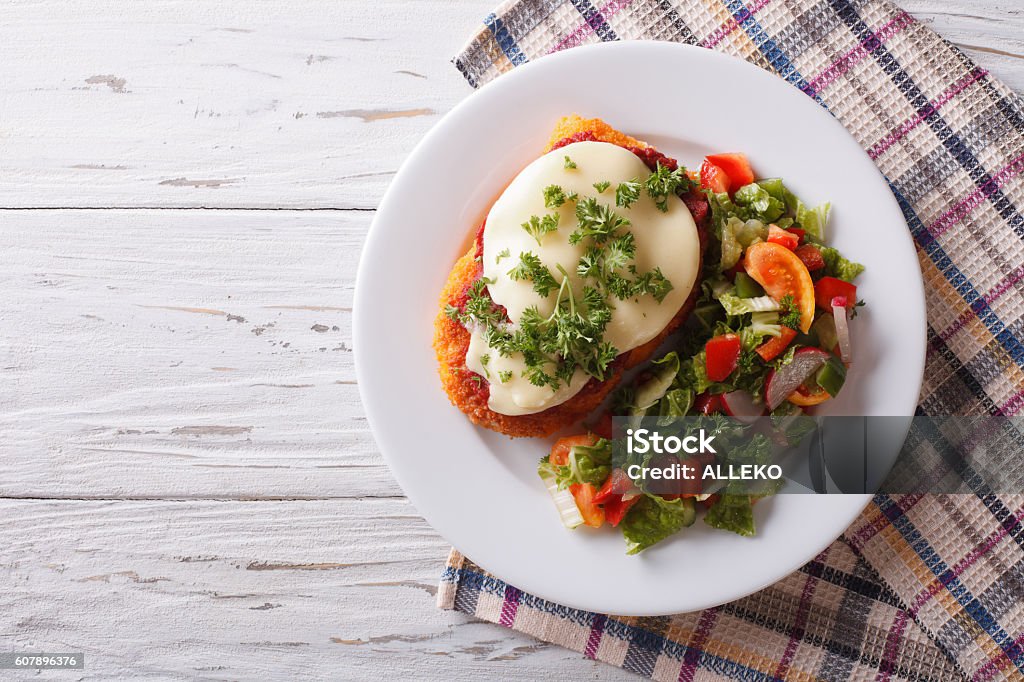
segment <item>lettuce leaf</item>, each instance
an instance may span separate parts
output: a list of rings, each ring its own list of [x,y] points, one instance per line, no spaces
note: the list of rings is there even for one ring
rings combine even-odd
[[[695,397],[693,391],[687,388],[677,388],[667,392],[659,402],[658,409],[658,413],[659,417],[658,424],[664,426],[672,423],[676,418],[685,416],[693,405]]]
[[[723,224],[721,230],[721,252],[720,267],[722,271],[732,268],[740,259],[744,249],[755,243],[767,240],[768,228],[762,221],[754,219],[743,220],[735,216],[731,216]]]
[[[646,495],[630,509],[620,525],[627,544],[627,554],[633,555],[676,533],[684,527],[692,525],[696,517],[692,499],[676,499],[670,501],[656,495]]]
[[[678,354],[673,351],[652,363],[654,375],[648,380],[637,386],[634,396],[634,403],[630,413],[636,416],[642,416],[663,397],[673,384],[680,369],[680,362]]]
[[[741,298],[733,294],[728,293],[724,293],[718,299],[728,315],[741,315],[749,313],[775,312],[781,309],[779,303],[769,296],[763,296],[751,298]]]
[[[751,314],[751,324],[739,330],[743,350],[753,350],[769,336],[776,337],[781,336],[781,326],[778,321],[779,317],[777,313],[764,312]]]
[[[723,494],[705,515],[704,520],[710,527],[731,531],[745,537],[751,537],[755,535],[752,498],[748,495],[737,495]]]
[[[775,196],[759,183],[755,182],[742,187],[737,190],[734,196],[734,204],[746,209],[748,218],[756,218],[765,223],[772,223],[782,217],[786,210],[786,206],[784,200]]]
[[[822,257],[825,262],[825,273],[826,275],[838,278],[847,282],[851,282],[864,271],[865,267],[858,263],[849,260],[843,257],[837,249],[831,247],[823,246],[820,249]]]
[[[556,465],[550,462],[550,455],[541,459],[538,466],[538,473],[542,478],[554,477],[559,490],[564,489],[573,484],[580,483],[588,483],[596,487],[601,486],[611,473],[612,455],[611,441],[600,439],[592,446],[576,446],[571,450],[567,465]]]

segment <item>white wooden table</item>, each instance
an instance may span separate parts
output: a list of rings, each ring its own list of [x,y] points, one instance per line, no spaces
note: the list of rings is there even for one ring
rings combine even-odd
[[[0,5],[0,588],[0,651],[84,651],[85,674],[43,673],[43,679],[275,679],[298,678],[369,679],[623,679],[630,675],[502,629],[434,609],[434,591],[449,546],[408,505],[376,450],[357,396],[351,346],[351,308],[356,261],[376,204],[403,157],[438,117],[471,92],[448,61],[496,0],[390,0],[83,3],[42,0]],[[1017,0],[905,0],[903,4],[1019,91],[1024,91],[1024,15]]]

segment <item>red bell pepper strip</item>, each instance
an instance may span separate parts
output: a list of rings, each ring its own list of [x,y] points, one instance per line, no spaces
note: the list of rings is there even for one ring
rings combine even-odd
[[[755,349],[755,351],[766,363],[781,355],[797,335],[797,331],[785,326],[781,326],[781,335],[770,339]]]
[[[854,306],[857,300],[857,287],[853,284],[834,277],[823,277],[814,285],[816,305],[824,310],[831,312],[833,298],[840,296],[846,298],[846,306],[848,310]]]
[[[615,468],[611,473],[595,496],[593,501],[598,504],[602,504],[608,500],[615,496],[621,496],[635,489],[634,481],[621,469]]]
[[[593,501],[596,493],[594,486],[588,483],[577,483],[569,486],[569,489],[574,498],[585,524],[598,529],[605,522],[605,511]]]
[[[627,498],[621,495],[616,495],[609,499],[604,505],[605,518],[613,527],[617,527],[631,507],[643,497],[640,493]]]
[[[705,361],[708,379],[714,382],[724,381],[735,369],[741,352],[741,341],[738,335],[730,333],[714,337],[707,342],[705,348],[706,357]]]

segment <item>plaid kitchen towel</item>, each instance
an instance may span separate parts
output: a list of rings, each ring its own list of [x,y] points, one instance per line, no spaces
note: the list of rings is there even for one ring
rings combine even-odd
[[[928,303],[928,359],[919,415],[1015,415],[1024,408],[1024,107],[1020,99],[950,44],[885,0],[518,0],[502,4],[454,62],[475,88],[519,65],[559,50],[598,41],[649,39],[695,44],[744,58],[782,77],[827,108],[855,136],[888,179],[916,242]],[[439,604],[512,628],[658,680],[766,679],[1024,680],[1024,495],[999,495],[979,484],[968,495],[879,495],[843,537],[799,571],[755,595],[699,613],[653,618],[628,618],[578,611],[538,599],[498,580],[453,551],[438,594]]]

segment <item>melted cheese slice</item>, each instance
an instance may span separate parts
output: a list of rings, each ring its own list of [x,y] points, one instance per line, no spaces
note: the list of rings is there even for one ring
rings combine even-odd
[[[675,196],[668,197],[668,212],[661,212],[645,192],[629,209],[615,207],[615,189],[619,183],[647,177],[651,172],[634,153],[610,143],[588,141],[572,144],[542,156],[525,168],[512,182],[488,212],[484,233],[483,275],[494,282],[487,287],[494,302],[505,307],[513,328],[526,308],[536,305],[544,318],[552,313],[556,301],[557,290],[544,299],[533,291],[531,281],[514,281],[507,273],[519,262],[519,253],[534,252],[560,282],[562,277],[557,266],[561,265],[570,275],[570,284],[578,297],[583,290],[583,280],[576,275],[577,264],[590,240],[574,246],[568,243],[568,236],[578,227],[574,202],[567,201],[558,209],[547,209],[544,204],[544,187],[558,184],[566,194],[574,192],[581,198],[593,196],[630,221],[636,245],[635,263],[640,273],[659,267],[674,287],[660,303],[649,295],[623,301],[611,297],[614,312],[603,337],[622,354],[651,340],[666,327],[687,299],[697,279],[699,263],[699,239],[694,220],[682,200]],[[526,366],[520,353],[504,357],[489,347],[480,329],[473,329],[465,366],[489,380],[489,408],[497,413],[514,416],[536,413],[567,401],[584,387],[590,377],[581,370],[555,390],[547,386],[535,386],[521,375]],[[554,210],[559,213],[559,229],[542,237],[540,245],[522,226],[532,215],[542,216]],[[610,187],[599,195],[593,184],[610,181]],[[566,170],[564,159],[568,155],[578,168]],[[511,372],[511,378],[502,384],[499,377],[504,372]],[[507,249],[510,257],[498,257]]]

